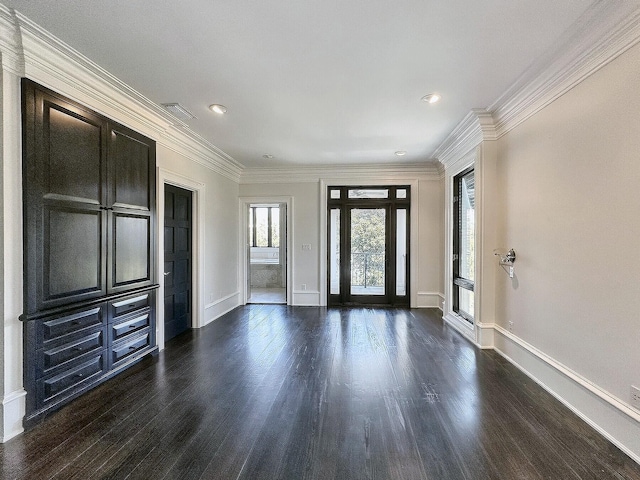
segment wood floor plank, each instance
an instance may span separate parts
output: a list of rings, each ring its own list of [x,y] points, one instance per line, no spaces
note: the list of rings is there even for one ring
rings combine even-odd
[[[235,309],[204,328],[174,338],[159,355],[146,360],[61,409],[28,432],[0,446],[1,479],[252,479],[336,479],[435,480],[592,479],[640,480],[640,467],[535,383],[494,352],[478,350],[443,322],[437,310],[382,308],[331,308],[252,305]]]

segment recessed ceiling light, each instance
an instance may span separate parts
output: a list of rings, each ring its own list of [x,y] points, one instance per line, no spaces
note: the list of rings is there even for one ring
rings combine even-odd
[[[273,155],[269,154],[264,154],[262,157],[266,159],[272,159],[273,157]]]
[[[399,156],[403,156],[406,155],[407,152],[405,151],[397,151],[396,150],[395,155]]]
[[[219,104],[213,104],[209,106],[209,109],[214,112],[219,114],[223,114],[227,112],[227,108],[223,105]]]
[[[433,104],[437,102],[441,99],[440,95],[436,93],[432,93],[422,97],[422,100],[430,104]]]

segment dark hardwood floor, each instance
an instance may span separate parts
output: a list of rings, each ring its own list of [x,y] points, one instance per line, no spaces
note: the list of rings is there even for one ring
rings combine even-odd
[[[93,479],[437,479],[640,479],[640,467],[496,353],[476,349],[454,331],[444,325],[436,310],[380,309],[332,309],[270,305],[241,306],[205,328],[177,336],[159,356],[148,359],[68,405],[30,431],[0,446],[2,479]]]

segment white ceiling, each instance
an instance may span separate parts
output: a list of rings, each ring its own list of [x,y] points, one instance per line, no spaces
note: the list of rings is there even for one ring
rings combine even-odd
[[[410,163],[430,161],[436,148],[471,109],[488,107],[561,37],[594,2],[590,0],[289,0],[185,0],[177,1],[121,0],[101,1],[71,0],[6,0],[5,5],[19,11],[156,103],[179,102],[199,118],[187,122],[190,128],[246,167],[342,164]],[[423,94],[440,92],[443,101],[431,106],[420,100]],[[212,102],[227,105],[228,113],[220,117],[206,109]],[[407,156],[395,157],[396,150],[406,150]]]

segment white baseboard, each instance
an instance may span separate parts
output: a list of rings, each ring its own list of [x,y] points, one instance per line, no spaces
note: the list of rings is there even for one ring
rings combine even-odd
[[[296,291],[293,291],[293,300],[292,305],[297,306],[320,306],[320,291],[315,291],[300,290]]]
[[[496,325],[492,323],[487,323],[475,322],[475,329],[476,339],[475,343],[482,349],[493,349],[495,340],[495,329]]]
[[[2,401],[2,436],[0,440],[3,443],[18,435],[24,431],[22,420],[25,414],[25,404],[26,390],[19,390],[5,395]]]
[[[205,318],[207,318],[203,326],[208,324],[240,305],[240,292],[238,291],[224,297],[212,303],[205,305],[205,312],[206,310]]]
[[[437,292],[417,292],[417,308],[438,308],[442,311],[442,301],[444,300],[444,296]]]
[[[501,355],[551,394],[597,431],[637,462],[640,463],[640,413],[621,400],[608,393],[578,374],[498,325],[494,325],[494,349]]]

